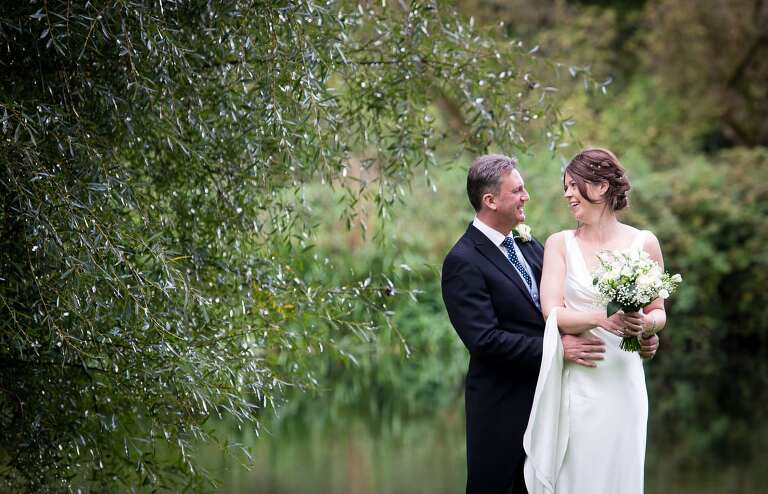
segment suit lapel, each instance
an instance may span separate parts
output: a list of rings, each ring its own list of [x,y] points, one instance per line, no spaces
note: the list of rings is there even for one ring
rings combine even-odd
[[[467,232],[473,240],[478,251],[491,262],[514,283],[534,308],[538,309],[532,299],[530,293],[524,283],[521,276],[517,273],[516,269],[502,253],[497,246],[492,243],[484,234],[471,225]]]

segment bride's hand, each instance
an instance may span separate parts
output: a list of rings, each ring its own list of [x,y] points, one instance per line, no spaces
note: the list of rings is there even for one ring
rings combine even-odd
[[[625,324],[621,313],[616,313],[609,317],[603,316],[599,325],[599,326],[608,331],[616,335],[621,337],[625,336],[624,328]]]
[[[645,317],[642,312],[633,312],[629,313],[622,313],[621,316],[624,327],[624,336],[640,336],[644,330],[644,321]]]

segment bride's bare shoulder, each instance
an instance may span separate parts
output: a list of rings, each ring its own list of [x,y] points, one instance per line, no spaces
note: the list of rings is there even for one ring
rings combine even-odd
[[[545,245],[545,250],[550,249],[558,251],[564,251],[565,239],[566,235],[572,234],[573,230],[563,230],[550,235],[547,239]]]
[[[662,258],[662,255],[660,243],[658,239],[652,231],[646,230],[644,233],[643,246],[642,248],[651,255],[651,257],[657,260],[657,261]]]

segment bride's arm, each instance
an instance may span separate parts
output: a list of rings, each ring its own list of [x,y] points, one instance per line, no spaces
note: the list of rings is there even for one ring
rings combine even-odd
[[[655,334],[665,327],[666,323],[666,314],[663,299],[657,298],[644,308],[644,316],[643,331],[647,334]],[[649,254],[652,259],[657,262],[663,271],[664,269],[664,262],[660,244],[656,236],[649,232],[643,247]]]
[[[580,334],[598,326],[602,327],[612,332],[617,332],[622,329],[623,324],[618,314],[607,319],[605,312],[599,311],[587,312],[566,308],[564,301],[564,289],[566,273],[565,248],[564,232],[560,232],[550,236],[546,241],[540,293],[543,314],[546,320],[553,308],[558,308],[557,317],[558,327],[563,334]]]

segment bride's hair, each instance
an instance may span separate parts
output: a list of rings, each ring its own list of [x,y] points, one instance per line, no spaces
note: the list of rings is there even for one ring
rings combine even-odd
[[[628,206],[628,196],[631,186],[624,169],[614,154],[606,149],[597,148],[583,150],[570,161],[565,170],[573,179],[582,197],[593,203],[599,202],[589,197],[586,183],[598,184],[604,182],[609,185],[604,197],[605,202],[611,211],[618,211]]]

